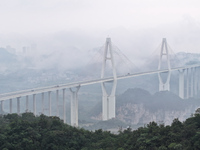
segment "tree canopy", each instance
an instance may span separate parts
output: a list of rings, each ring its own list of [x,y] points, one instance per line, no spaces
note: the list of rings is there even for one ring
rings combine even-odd
[[[90,131],[80,128],[76,128],[63,123],[64,122],[57,117],[48,117],[44,115],[35,116],[31,113],[24,113],[20,115],[14,114],[1,115],[0,120],[0,149],[3,150],[62,150],[113,150],[121,150],[180,150],[200,150],[200,114],[196,113],[191,117],[184,122],[180,122],[178,119],[174,119],[173,123],[169,126],[165,126],[164,124],[158,124],[155,122],[151,122],[145,126],[141,127],[136,130],[129,128],[119,132],[118,134],[113,134],[108,131],[104,131],[100,129],[95,131]]]

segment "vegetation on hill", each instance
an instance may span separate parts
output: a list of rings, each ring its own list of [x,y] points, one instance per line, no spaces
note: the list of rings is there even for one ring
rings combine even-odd
[[[171,110],[175,111],[182,110],[187,107],[193,104],[194,105],[200,105],[200,101],[196,99],[191,98],[189,99],[182,99],[177,95],[172,92],[168,91],[166,91],[156,92],[156,93],[152,95],[147,91],[143,89],[137,88],[133,88],[135,89],[129,89],[117,98],[116,101],[117,107],[121,106],[126,103],[136,103],[134,104],[143,103],[145,107],[145,108],[151,111],[157,111],[158,109],[167,110]]]
[[[123,93],[123,94],[116,96],[116,119],[122,122],[127,125],[134,127],[134,128],[140,126],[144,124],[147,124],[152,121],[158,122],[162,122],[168,125],[170,125],[172,122],[174,118],[179,118],[179,120],[183,121],[187,118],[194,112],[196,108],[200,107],[200,103],[199,99],[192,98],[186,99],[182,99],[177,95],[172,92],[168,91],[163,91],[152,94],[147,91],[143,89],[137,88],[130,88]],[[98,104],[91,109],[88,109],[88,116],[93,119],[100,120],[102,115],[102,102],[99,102]],[[96,129],[98,129],[100,126],[96,124],[92,125],[94,126],[89,126],[91,130]],[[103,129],[107,129],[105,125],[100,127]],[[118,126],[122,126],[119,122]],[[114,125],[113,128],[115,128]]]
[[[174,119],[173,123],[169,126],[152,122],[143,127],[138,128],[137,130],[133,130],[129,128],[123,131],[121,131],[117,134],[113,134],[107,131],[103,131],[100,129],[93,132],[78,128],[72,127],[68,125],[63,123],[59,118],[55,117],[48,117],[44,115],[36,116],[36,117],[31,113],[24,113],[19,116],[16,114],[9,114],[1,116],[0,121],[0,149],[3,150],[60,150],[128,150],[168,150],[166,149],[174,150],[178,149],[189,150],[200,150],[200,110],[198,109],[194,115],[182,123],[178,119]]]
[[[83,126],[84,129],[91,130],[96,130],[101,129],[105,130],[114,129],[116,130],[122,128],[126,128],[128,125],[129,127],[129,125],[117,119],[113,119],[115,118],[109,120],[103,121],[98,121],[98,122],[88,126]]]

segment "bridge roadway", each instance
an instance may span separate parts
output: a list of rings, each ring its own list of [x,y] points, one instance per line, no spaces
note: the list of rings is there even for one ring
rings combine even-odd
[[[87,81],[83,81],[72,83],[63,84],[50,86],[46,87],[37,88],[26,90],[21,91],[13,92],[2,94],[0,94],[0,101],[2,101],[19,97],[23,97],[24,96],[38,94],[47,92],[52,91],[60,90],[68,88],[79,87],[77,86],[82,86],[99,83],[104,82],[109,82],[113,81],[113,77],[106,77],[108,78],[96,79]],[[163,70],[159,70],[144,72],[129,74],[117,76],[117,80],[128,78],[145,75],[158,73],[162,73],[169,72],[168,68]],[[199,63],[198,65],[193,65],[182,67],[171,68],[171,71],[186,69],[198,67],[200,67]]]

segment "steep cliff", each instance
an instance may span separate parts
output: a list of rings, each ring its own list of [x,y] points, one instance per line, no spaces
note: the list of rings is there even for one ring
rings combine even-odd
[[[192,98],[184,100],[180,98],[176,95],[168,91],[160,92],[158,92],[153,95],[144,90],[136,88],[137,89],[130,89],[128,90],[123,94],[116,99],[117,107],[116,112],[117,116],[115,117],[122,121],[132,124],[146,124],[152,121],[153,121],[166,124],[166,125],[171,124],[174,118],[178,118],[181,121],[183,121],[191,115],[200,105],[200,100],[192,99]]]
[[[167,125],[171,124],[174,118],[178,118],[180,121],[184,121],[186,118],[190,117],[192,113],[194,113],[197,108],[200,107],[200,100],[194,99],[193,98],[187,99],[182,99],[178,96],[171,92],[167,91],[162,92],[158,92],[153,95],[152,95],[147,91],[142,89],[136,88],[132,89],[129,89],[126,91],[121,95],[117,97],[116,98],[116,119],[118,119],[126,123],[136,125],[142,124],[140,125],[146,124],[152,121],[154,121],[158,123],[163,123]],[[92,113],[92,119],[101,120],[101,104],[99,104],[99,105],[95,107],[96,112]]]

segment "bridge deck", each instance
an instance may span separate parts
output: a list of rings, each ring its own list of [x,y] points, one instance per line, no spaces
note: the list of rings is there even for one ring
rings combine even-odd
[[[31,95],[48,92],[50,91],[63,90],[61,89],[71,88],[79,86],[83,86],[93,84],[99,83],[112,81],[114,80],[113,77],[109,77],[105,78],[97,79],[87,81],[83,81],[72,83],[56,85],[45,87],[37,88],[26,90],[14,92],[2,94],[0,94],[0,101],[11,99],[19,97],[28,96],[26,95]],[[128,78],[145,75],[158,73],[162,73],[172,71],[184,69],[194,68],[195,67],[200,67],[200,65],[191,65],[189,66],[173,68],[170,70],[167,69],[163,70],[159,70],[144,72],[129,74],[118,76],[117,75],[117,80]]]

